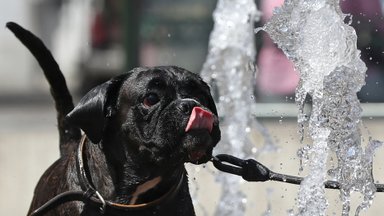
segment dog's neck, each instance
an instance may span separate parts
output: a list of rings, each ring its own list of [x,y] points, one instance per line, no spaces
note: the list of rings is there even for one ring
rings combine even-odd
[[[178,184],[182,175],[185,175],[185,169],[183,165],[176,169],[168,172],[158,173],[158,168],[142,167],[135,162],[133,158],[129,158],[125,163],[119,164],[112,162],[106,157],[103,149],[98,145],[90,143],[87,143],[86,154],[90,178],[96,189],[107,199],[123,204],[137,204],[149,202],[160,197],[168,192],[174,185]]]

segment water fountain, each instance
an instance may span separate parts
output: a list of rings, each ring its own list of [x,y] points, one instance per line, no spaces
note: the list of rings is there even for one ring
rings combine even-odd
[[[222,141],[216,150],[220,152],[230,152],[240,157],[250,156],[251,151],[250,142],[247,138],[250,131],[251,118],[251,104],[255,101],[252,97],[253,64],[255,57],[254,35],[253,30],[254,26],[254,22],[258,17],[257,10],[253,0],[240,0],[235,3],[231,0],[219,0],[213,15],[215,25],[210,37],[208,55],[201,73],[203,79],[210,83],[214,91],[217,103],[218,111],[221,115]],[[234,176],[219,174],[216,180],[221,184],[222,190],[222,195],[216,211],[216,215],[243,215],[245,211],[246,196],[240,189],[240,179]],[[237,200],[241,200],[241,204],[232,202],[235,196]]]
[[[356,35],[354,29],[343,21],[348,17],[341,12],[338,0],[286,0],[283,6],[275,10],[272,18],[262,29],[268,33],[274,41],[294,63],[296,68],[300,73],[300,83],[296,92],[296,99],[299,109],[298,121],[302,138],[309,137],[312,143],[300,149],[298,153],[304,165],[308,167],[309,173],[302,182],[298,194],[296,215],[325,215],[328,204],[325,194],[324,184],[328,174],[331,179],[339,182],[342,202],[342,215],[348,215],[350,211],[350,194],[356,191],[362,194],[363,200],[356,210],[356,214],[370,205],[376,190],[372,174],[372,158],[375,150],[382,143],[371,139],[364,149],[362,145],[360,127],[362,110],[356,94],[364,84],[366,67],[360,58],[360,52],[356,46]],[[229,153],[242,158],[251,155],[250,143],[247,137],[252,125],[251,114],[251,105],[253,101],[251,95],[252,65],[254,54],[253,34],[249,31],[253,26],[253,21],[258,15],[253,1],[247,0],[238,1],[220,0],[214,14],[215,26],[210,40],[208,57],[202,71],[203,78],[209,82],[215,91],[218,102],[219,113],[222,113],[223,141],[216,151]],[[223,193],[216,215],[244,215],[246,198],[239,188],[239,178],[219,175],[218,179],[222,185]],[[330,152],[336,154],[338,167],[328,170],[327,163]],[[305,101],[309,96],[311,100],[312,110],[308,117],[304,112]],[[244,201],[243,205],[233,204],[233,199]]]
[[[344,22],[346,15],[341,12],[338,0],[286,0],[283,6],[275,10],[272,18],[263,28],[271,37],[274,41],[294,63],[296,68],[300,73],[300,83],[296,92],[296,99],[299,109],[298,121],[301,129],[301,136],[305,136],[303,128],[308,128],[308,133],[313,142],[310,148],[304,148],[299,151],[300,155],[308,166],[309,174],[301,184],[298,196],[298,215],[324,215],[327,208],[324,184],[328,174],[341,184],[341,198],[343,202],[342,215],[348,215],[350,210],[350,196],[352,192],[357,191],[363,195],[363,201],[356,210],[356,214],[370,205],[376,190],[373,180],[372,171],[372,159],[375,148],[382,144],[378,141],[370,141],[364,151],[362,146],[360,129],[361,119],[361,106],[356,94],[364,84],[366,66],[360,58],[360,52],[357,48],[357,38],[354,29]],[[327,162],[329,150],[335,152],[337,156],[338,167],[327,171]],[[305,115],[303,108],[308,94],[312,101],[312,111],[309,117]]]

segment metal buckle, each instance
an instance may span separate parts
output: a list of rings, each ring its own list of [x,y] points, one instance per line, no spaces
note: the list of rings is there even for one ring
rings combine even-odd
[[[104,199],[98,191],[95,191],[95,193],[98,199],[101,201],[102,205],[100,208],[100,213],[103,214],[105,213],[106,207],[106,203]]]

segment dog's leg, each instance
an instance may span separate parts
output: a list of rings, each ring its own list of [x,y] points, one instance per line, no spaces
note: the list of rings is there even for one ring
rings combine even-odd
[[[57,63],[51,53],[40,39],[34,35],[34,34],[15,23],[9,21],[6,25],[15,35],[29,50],[37,60],[43,70],[44,74],[50,85],[51,90],[51,94],[53,97],[56,105],[58,125],[60,140],[60,152],[62,156],[67,154],[75,146],[71,143],[77,143],[80,139],[81,134],[79,129],[66,122],[65,117],[74,107],[71,95],[67,87],[65,79]]]

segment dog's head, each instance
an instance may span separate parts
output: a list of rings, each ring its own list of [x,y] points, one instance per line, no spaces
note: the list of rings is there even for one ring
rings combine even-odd
[[[150,68],[137,68],[125,74],[116,77],[96,87],[85,95],[72,112],[68,114],[67,118],[82,129],[93,143],[102,143],[104,148],[113,148],[107,146],[112,144],[117,158],[126,157],[127,152],[134,154],[139,158],[158,164],[167,163],[190,162],[198,164],[207,162],[211,158],[213,148],[220,139],[220,132],[217,111],[208,86],[199,76],[184,69],[173,66],[165,66]]]

